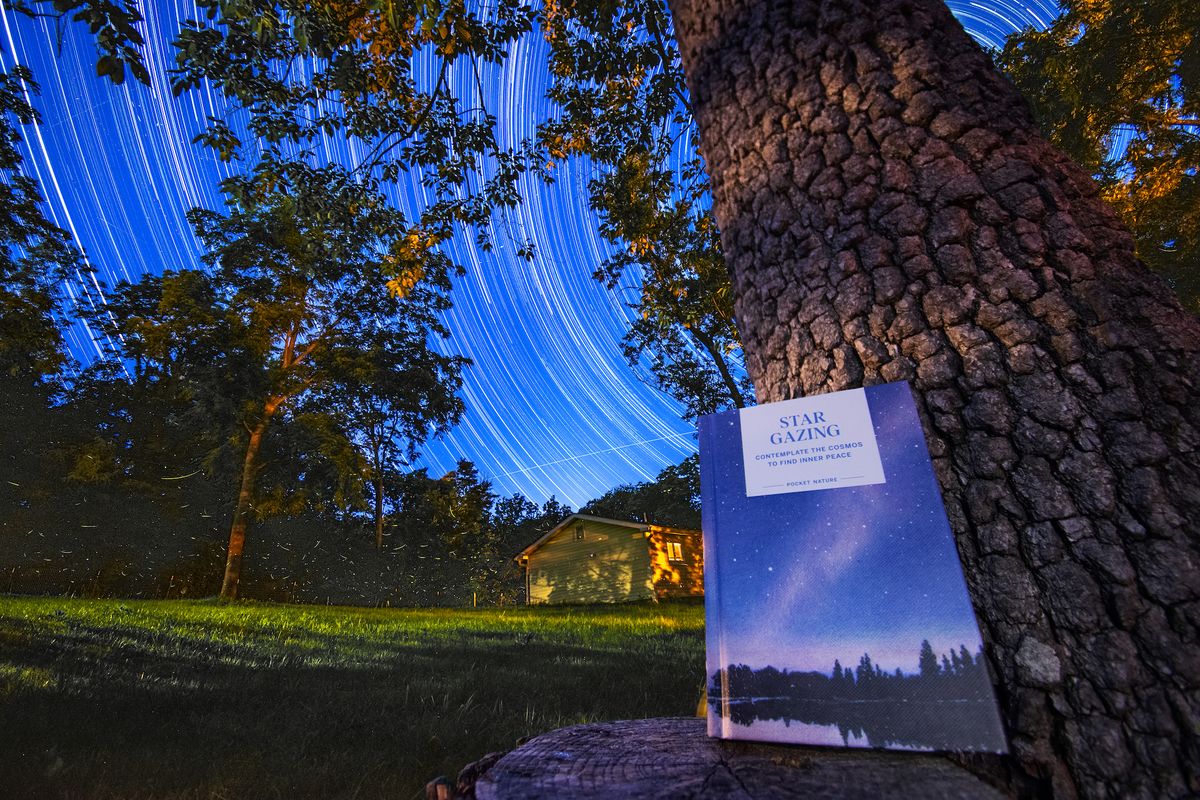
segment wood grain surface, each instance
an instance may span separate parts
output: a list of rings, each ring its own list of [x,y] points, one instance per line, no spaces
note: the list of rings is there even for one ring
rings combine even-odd
[[[790,746],[714,740],[706,736],[704,720],[692,718],[662,718],[571,726],[539,736],[501,758],[474,784],[478,800],[531,800],[541,798],[631,799],[636,798],[839,798],[873,800],[878,798],[992,800],[1005,796],[944,757],[933,754]]]

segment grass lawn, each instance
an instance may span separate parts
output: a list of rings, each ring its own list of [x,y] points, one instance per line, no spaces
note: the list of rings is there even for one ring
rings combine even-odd
[[[585,721],[693,714],[703,679],[703,607],[696,605],[649,605],[468,610],[405,610],[187,602],[111,601],[0,597],[0,795],[6,798],[385,798],[402,800],[422,796],[424,783],[438,774],[450,774],[489,751],[511,749],[518,738]]]

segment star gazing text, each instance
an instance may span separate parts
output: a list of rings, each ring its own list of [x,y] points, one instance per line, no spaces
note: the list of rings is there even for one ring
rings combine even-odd
[[[837,423],[829,423],[825,418],[825,413],[821,411],[783,416],[779,418],[779,430],[770,435],[770,442],[775,445],[812,441],[840,436],[842,431]]]

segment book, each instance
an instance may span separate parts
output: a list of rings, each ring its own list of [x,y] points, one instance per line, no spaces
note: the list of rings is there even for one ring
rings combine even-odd
[[[913,398],[907,383],[892,383],[763,405],[701,417],[699,422],[705,578],[708,734],[720,738],[853,747],[1003,752],[1007,749],[978,627]]]

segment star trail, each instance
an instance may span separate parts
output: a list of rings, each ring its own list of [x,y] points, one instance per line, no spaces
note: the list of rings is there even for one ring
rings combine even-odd
[[[462,394],[468,411],[456,429],[426,446],[420,463],[436,475],[451,469],[460,457],[473,461],[498,494],[521,493],[540,503],[552,495],[576,507],[617,485],[647,479],[696,451],[694,428],[681,420],[679,405],[653,388],[648,374],[628,366],[619,343],[628,326],[637,289],[630,278],[611,291],[590,278],[611,247],[598,235],[596,215],[587,208],[588,165],[568,162],[550,186],[530,177],[522,183],[523,205],[495,218],[493,252],[482,251],[468,232],[448,244],[449,255],[467,270],[454,286],[454,307],[445,318],[453,337],[441,346],[472,359]],[[221,208],[217,183],[237,169],[190,142],[222,105],[215,93],[195,90],[174,99],[168,77],[175,58],[170,44],[181,21],[200,14],[191,3],[160,0],[144,3],[145,58],[152,82],[147,86],[131,81],[119,87],[95,76],[96,51],[83,25],[20,17],[4,6],[0,64],[7,72],[15,63],[31,67],[41,94],[29,96],[43,120],[24,129],[27,170],[41,185],[51,220],[72,234],[100,280],[82,274],[62,288],[67,302],[96,306],[104,302],[104,287],[166,269],[196,266],[200,247],[183,215],[193,207]],[[482,75],[488,109],[498,116],[500,144],[519,142],[555,111],[545,98],[546,46],[535,32],[516,45],[503,65],[486,69]],[[1008,33],[1027,26],[1045,27],[1055,16],[1054,4],[990,1],[948,3],[968,31],[986,47],[999,47]],[[365,155],[354,143],[329,137],[318,147],[321,157],[358,165]],[[90,331],[79,324],[67,333],[72,353],[84,363],[101,352]],[[420,186],[396,185],[393,199],[408,212],[418,207]],[[518,256],[516,243],[530,239],[537,245],[532,262]],[[691,147],[691,136],[682,136],[680,157]]]

